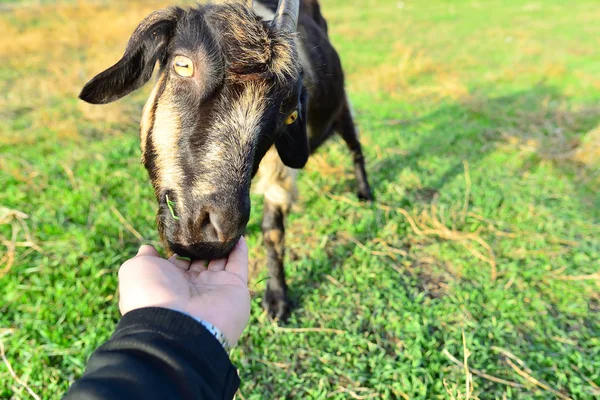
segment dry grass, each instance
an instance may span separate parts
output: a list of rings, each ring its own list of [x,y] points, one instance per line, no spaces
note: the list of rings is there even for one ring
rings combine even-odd
[[[389,56],[394,62],[385,64],[375,68],[367,66],[359,69],[349,77],[351,89],[375,93],[386,93],[393,98],[427,98],[439,99],[443,98],[458,99],[467,95],[468,91],[467,87],[462,83],[457,74],[447,68],[427,55],[424,50],[419,50],[397,43]],[[432,81],[426,84],[414,85],[415,81],[421,78],[428,78]]]
[[[411,140],[395,136],[414,133],[428,139],[457,114],[456,130],[467,132],[480,122],[478,117],[460,119],[467,110],[484,116],[480,133],[490,128],[488,144],[473,147],[473,151],[493,155],[488,146],[501,147],[500,154],[532,153],[556,163],[567,161],[593,168],[599,157],[598,109],[572,105],[568,96],[581,103],[584,96],[570,94],[566,82],[546,97],[520,74],[554,78],[553,81],[579,74],[594,88],[600,82],[591,72],[573,71],[574,59],[553,63],[547,60],[554,54],[544,43],[528,42],[529,29],[514,29],[514,43],[520,45],[520,54],[541,57],[539,64],[521,60],[515,63],[511,52],[479,77],[490,42],[476,36],[464,43],[447,39],[457,35],[440,35],[441,29],[428,29],[448,23],[429,21],[431,7],[423,7],[422,16],[413,20],[407,12],[398,28],[361,15],[377,7],[387,12],[397,4],[369,0],[368,7],[353,7],[338,1],[325,8],[345,65],[355,64],[347,79],[359,112],[359,121],[373,130],[360,138],[370,154],[368,167],[379,201],[370,207],[347,198],[326,193],[354,192],[353,176],[345,149],[313,156],[300,185],[311,186],[311,178],[318,182],[307,215],[299,214],[286,230],[292,294],[302,300],[296,326],[272,327],[256,301],[252,302],[256,321],[248,327],[248,341],[232,354],[234,362],[252,362],[252,352],[262,355],[257,363],[245,363],[253,379],[244,381],[244,394],[254,396],[317,397],[322,383],[327,395],[335,398],[383,398],[377,391],[387,384],[390,398],[412,398],[425,390],[432,397],[579,396],[577,382],[553,376],[558,369],[570,377],[573,369],[591,387],[582,389],[597,396],[590,329],[575,332],[562,328],[577,318],[589,292],[600,282],[598,274],[574,262],[574,254],[586,255],[587,232],[577,232],[577,225],[596,233],[592,218],[563,216],[559,207],[549,208],[554,220],[576,225],[551,232],[526,223],[519,216],[471,207],[473,195],[497,190],[480,178],[497,175],[502,167],[485,171],[476,155],[464,164],[464,191],[450,199],[445,187],[428,188],[430,175],[471,156],[457,146],[450,146],[443,163],[435,158],[438,142],[423,143],[423,154],[414,160]],[[0,175],[7,173],[10,189],[55,190],[44,205],[32,196],[28,211],[82,205],[76,194],[91,189],[88,181],[112,181],[92,164],[88,170],[66,156],[56,158],[56,168],[47,169],[49,156],[41,154],[19,155],[30,147],[23,145],[44,136],[38,131],[46,129],[57,137],[77,138],[88,131],[121,131],[137,123],[143,92],[108,106],[91,106],[74,99],[85,81],[120,58],[126,41],[140,19],[167,1],[84,2],[69,5],[29,7],[0,15],[0,55],[8,78],[0,80],[0,131],[5,119],[16,123],[31,121],[31,126],[10,128],[9,136],[0,133],[0,144],[18,144],[8,149],[12,156],[0,157]],[[79,259],[47,274],[48,260],[38,266],[40,271],[26,274],[26,285],[34,279],[47,287],[47,298],[60,294],[52,284],[54,275],[78,290],[69,290],[61,298],[68,312],[64,321],[46,301],[39,305],[18,298],[7,310],[4,325],[11,326],[15,313],[31,314],[23,318],[23,326],[40,318],[34,329],[17,327],[5,342],[15,375],[3,368],[8,396],[28,396],[18,378],[48,398],[66,389],[66,380],[52,388],[44,383],[79,374],[86,354],[74,352],[70,338],[81,333],[80,317],[93,307],[107,314],[105,287],[99,284],[107,279],[108,269],[93,271],[89,278],[78,273]],[[117,207],[92,201],[87,221],[63,227],[60,220],[49,222],[53,230],[68,229],[67,234],[92,249],[106,235],[118,236],[120,248],[129,251],[130,242],[151,231],[151,222],[129,218],[137,200],[122,188],[103,187],[119,200]],[[19,274],[31,258],[24,255],[36,251],[34,225],[18,210],[0,209],[0,277],[8,261],[14,266],[4,279],[14,282],[15,294],[24,289]],[[489,342],[520,352],[533,371],[511,357],[498,355],[488,346],[471,354],[464,336],[454,355],[440,350],[455,330],[467,322],[475,347]],[[410,368],[414,354],[424,354],[429,359],[422,365],[435,376],[449,371],[453,379],[428,387],[422,385],[422,371]],[[537,315],[534,287],[557,291],[556,299],[540,298],[560,311],[561,316]],[[503,305],[503,300],[517,300],[509,313],[472,304],[466,294],[481,294]],[[565,260],[566,267],[548,273],[549,268],[527,261],[511,266],[513,258],[527,260],[544,255]],[[54,247],[51,237],[42,243],[48,258],[72,254],[69,238]],[[111,325],[92,320],[95,330],[79,338],[88,342],[110,334]],[[44,355],[52,344],[56,354],[68,354],[61,367],[45,367]],[[423,306],[411,304],[398,314],[390,304],[404,306],[405,295],[426,292]],[[260,267],[260,276],[266,276],[264,247],[253,252],[253,281]],[[502,93],[525,90],[505,102],[485,93],[487,83]],[[398,44],[390,45],[390,53],[378,54],[380,42],[376,42],[383,31]],[[430,321],[407,335],[417,340],[398,339],[409,326],[406,321]],[[408,155],[391,183],[390,161]],[[498,332],[481,323],[497,317],[508,331]],[[112,252],[96,251],[100,263],[111,265],[115,262]],[[313,234],[315,220],[332,227],[327,235]],[[303,264],[317,248],[324,265]],[[346,37],[366,38],[378,44],[377,51]],[[589,316],[598,311],[597,294],[589,295]],[[357,208],[340,212],[330,199],[351,204]],[[377,284],[347,287],[357,276]],[[551,326],[558,338],[545,338],[542,328]],[[530,211],[530,220],[542,223],[539,209]],[[446,314],[459,300],[464,313]],[[373,311],[367,325],[361,315],[368,306]],[[312,327],[301,327],[313,317],[323,322]],[[407,196],[415,208],[400,208]],[[490,32],[504,41],[506,30]],[[128,142],[116,149],[130,155]],[[83,153],[103,150],[97,147],[77,149]],[[12,199],[11,208],[22,209],[18,199]],[[47,217],[36,213],[35,227]],[[567,296],[567,290],[582,292],[580,297]],[[260,242],[259,227],[253,228],[256,243]],[[356,312],[341,317],[339,312],[355,308]],[[594,46],[576,52],[589,56]],[[265,281],[258,278],[250,286],[255,289]],[[482,266],[491,269],[490,275],[478,273]],[[490,277],[508,281],[489,285]],[[412,29],[417,40],[401,34]],[[373,230],[351,225],[356,220]],[[327,351],[327,346],[339,349],[339,355]],[[520,182],[518,176],[499,184]],[[575,312],[563,304],[573,300]],[[418,2],[406,2],[406,8],[417,7]],[[467,88],[479,88],[483,91],[470,94]],[[527,207],[530,203],[516,202],[510,205]],[[146,179],[130,170],[131,178]],[[113,156],[106,162],[121,165]],[[525,296],[525,305],[513,293]],[[369,57],[382,62],[369,65]],[[383,367],[370,369],[371,361]],[[532,275],[526,282],[522,270]],[[381,371],[400,371],[392,376]]]
[[[504,361],[520,376],[528,382],[543,389],[557,397],[566,400],[570,400],[572,398],[554,389],[547,383],[533,377],[532,372],[521,359],[517,357],[513,354],[507,350],[495,346],[491,346],[492,350],[501,353],[504,357]],[[521,367],[520,369],[514,362],[517,362]]]
[[[583,138],[579,141],[578,146],[574,149],[568,155],[569,158],[577,162],[591,167],[600,165],[600,125],[588,132],[587,132]]]
[[[466,186],[464,200],[460,211],[451,213],[452,220],[449,228],[449,223],[441,215],[438,209],[436,202],[434,202],[427,208],[422,210],[418,215],[414,215],[405,209],[382,204],[376,204],[376,207],[386,212],[396,212],[404,216],[408,222],[414,234],[423,237],[432,237],[461,244],[467,251],[477,258],[486,263],[490,266],[491,281],[495,281],[498,276],[496,258],[493,250],[489,244],[480,235],[481,229],[475,232],[471,232],[455,228],[453,225],[463,225],[467,217],[469,212],[468,208],[471,185],[468,162],[463,160]],[[342,201],[358,206],[358,203],[344,197],[328,194],[329,197],[335,200]],[[391,258],[395,259],[392,252],[389,251],[389,245],[387,245],[388,251],[377,255],[392,255]],[[400,249],[394,249],[396,254],[401,255],[407,254]]]
[[[318,171],[325,175],[333,175],[342,178],[349,179],[355,176],[348,169],[346,165],[340,164],[336,165],[332,165],[330,160],[322,154],[312,154],[308,163],[305,168],[308,172]]]
[[[0,207],[0,226],[9,226],[11,232],[8,238],[0,233],[0,245],[5,248],[5,252],[2,256],[0,252],[0,279],[9,272],[15,261],[17,254],[17,248],[24,248],[33,251],[42,252],[41,248],[36,244],[25,221],[29,216],[17,210],[11,209],[4,207]]]
[[[84,120],[101,123],[106,127],[116,124],[134,124],[134,116],[139,110],[129,102],[121,102],[101,107],[94,106],[75,100],[84,83],[97,73],[108,67],[120,58],[129,37],[141,19],[154,10],[170,4],[166,1],[156,1],[119,3],[90,3],[81,1],[74,4],[64,4],[17,8],[6,13],[12,18],[0,18],[0,29],[4,33],[0,38],[0,59],[5,60],[14,77],[0,85],[5,95],[0,98],[0,108],[9,118],[16,113],[29,113],[31,122],[30,129],[34,131],[46,129],[59,138],[77,138],[81,135],[77,126]],[[37,139],[26,135],[11,136],[0,135],[0,144],[11,145]],[[74,99],[65,103],[63,99]]]
[[[465,334],[463,329],[462,333],[463,353],[463,361],[462,363],[452,357],[446,349],[443,353],[456,363],[454,364],[460,365],[464,369],[465,375],[465,387],[463,394],[456,384],[452,388],[444,378],[442,382],[449,397],[456,400],[461,399],[470,400],[471,398],[478,399],[478,397],[474,395],[474,386],[472,376],[472,371],[469,367],[468,360],[471,354],[467,347]]]
[[[387,257],[397,262],[401,257],[406,257],[408,253],[404,250],[395,247],[388,242],[380,238],[375,238],[364,244],[355,238],[343,232],[339,232],[337,236],[339,243],[351,242],[366,252],[377,257]],[[371,250],[372,247],[377,247],[382,250]]]
[[[26,389],[29,394],[36,400],[40,400],[41,399],[31,388],[26,382],[17,375],[7,357],[6,358],[4,343],[0,338],[0,357],[12,377],[18,385]]]
[[[376,207],[387,212],[396,212],[402,214],[408,222],[412,230],[417,236],[432,237],[436,237],[443,240],[455,242],[460,244],[475,257],[487,263],[490,267],[492,280],[497,279],[496,259],[493,251],[490,245],[479,235],[480,231],[474,232],[463,231],[447,227],[440,219],[437,206],[433,203],[428,210],[423,210],[417,215],[413,215],[405,209],[396,207],[392,207],[384,204],[377,204]],[[335,200],[345,202],[357,206],[361,205],[345,197],[328,194],[329,197]]]
[[[472,386],[471,374],[479,376],[483,378],[497,383],[515,388],[525,388],[526,386],[522,384],[493,376],[481,371],[469,367],[467,358],[471,355],[466,346],[465,336],[463,330],[463,345],[464,359],[462,363],[445,348],[443,354],[453,363],[465,370],[465,394],[456,396],[450,388],[447,382],[443,382],[447,392],[451,398],[463,398],[468,399],[472,393]],[[529,383],[540,388],[558,398],[569,400],[572,398],[553,388],[547,383],[533,377],[531,371],[522,360],[507,350],[492,345],[491,349],[502,355],[506,364],[522,378]],[[596,388],[595,384],[591,387]],[[518,367],[515,363],[519,364]]]
[[[378,203],[374,206],[386,213],[386,219],[390,220],[389,213],[395,212],[404,216],[416,237],[439,239],[460,244],[475,257],[490,266],[490,280],[495,281],[498,276],[496,256],[492,247],[484,237],[490,237],[518,239],[530,242],[541,240],[554,244],[559,247],[534,251],[522,249],[523,255],[510,253],[510,256],[515,258],[530,257],[534,253],[559,255],[567,253],[579,243],[558,238],[545,234],[521,231],[502,225],[502,230],[497,222],[488,220],[469,209],[469,199],[471,195],[471,181],[468,162],[463,160],[464,169],[465,189],[462,205],[449,205],[445,213],[441,212],[435,193],[430,204],[416,213],[412,213],[405,209]],[[386,257],[394,261],[398,261],[407,257],[411,260],[414,267],[424,269],[419,274],[420,280],[425,282],[424,288],[435,297],[441,296],[447,287],[446,277],[432,273],[432,265],[439,265],[440,261],[417,251],[422,244],[412,239],[410,252],[380,238],[375,238],[363,243],[350,235],[338,234],[337,240],[342,243],[351,242],[372,256]],[[583,281],[592,280],[600,283],[599,273],[575,276],[563,276],[557,273],[549,275],[550,278],[560,280]],[[328,198],[360,207],[361,204],[342,196],[327,193]],[[464,230],[469,220],[477,220],[482,224],[474,231]],[[445,268],[454,278],[458,277],[459,272],[450,266]],[[402,267],[392,266],[400,272],[405,271],[406,266]]]
[[[485,379],[498,383],[516,388],[521,388],[526,387],[519,383],[496,377],[481,371],[471,368],[469,368],[467,364],[461,362],[455,357],[446,349],[444,349],[443,354],[452,362],[458,366],[462,368],[468,368],[470,372],[475,375],[479,376]]]
[[[348,333],[342,330],[337,329],[323,328],[295,328],[281,327],[275,324],[273,326],[276,332],[277,331],[285,332],[304,333],[310,332],[315,333],[330,333],[339,334],[343,335]]]
[[[350,398],[359,400],[366,399],[378,398],[381,396],[377,393],[368,393],[363,395],[359,394],[357,389],[349,389],[345,387],[340,386],[337,390],[332,392],[328,394],[328,397],[332,397],[339,393],[343,393],[347,394],[349,399]],[[370,389],[364,388],[357,388],[362,389],[366,391],[370,391]]]
[[[143,237],[131,224],[114,205],[111,204],[110,207],[111,211],[119,221],[140,243],[144,243],[144,241],[145,241]]]
[[[592,280],[596,281],[600,283],[600,271],[598,271],[598,272],[590,274],[585,275],[569,276],[560,276],[556,277],[556,279],[561,280],[580,281],[587,280]]]
[[[0,158],[0,169],[6,176],[24,184],[29,187],[38,190],[42,190],[46,188],[48,184],[48,177],[37,168],[32,165],[29,161],[22,157],[18,156],[14,156],[7,154],[3,154]],[[2,140],[0,135],[0,142]]]
[[[489,138],[503,138],[503,145],[511,149],[517,148],[524,152],[535,154],[543,160],[558,161],[572,161],[591,168],[598,165],[600,158],[600,126],[594,126],[600,118],[600,107],[582,106],[571,105],[565,98],[548,95],[534,103],[527,96],[511,99],[506,98],[494,99],[475,94],[461,100],[463,106],[472,112],[482,115],[496,122],[497,127],[488,133]]]

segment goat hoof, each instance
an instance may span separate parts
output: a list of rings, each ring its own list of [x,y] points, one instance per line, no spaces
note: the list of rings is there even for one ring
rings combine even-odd
[[[374,201],[374,197],[371,191],[369,190],[360,190],[357,195],[360,201],[369,202],[370,202]]]
[[[286,294],[282,291],[270,290],[268,287],[264,294],[263,303],[263,307],[268,313],[271,318],[280,321],[281,323],[285,323],[290,313],[290,304]]]

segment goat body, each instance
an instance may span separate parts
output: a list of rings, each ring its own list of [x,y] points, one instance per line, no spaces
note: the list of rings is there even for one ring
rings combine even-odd
[[[261,227],[268,256],[269,279],[263,303],[273,318],[286,319],[290,309],[284,271],[285,239],[285,220],[296,198],[296,171],[304,166],[310,154],[335,132],[341,135],[352,152],[360,199],[368,200],[372,198],[364,166],[364,159],[352,118],[344,87],[344,76],[340,60],[328,37],[327,25],[316,0],[262,0],[254,2],[252,10],[244,3],[202,5],[186,10],[174,7],[154,12],[142,21],[130,39],[122,59],[87,83],[79,97],[94,104],[111,102],[144,85],[150,78],[156,63],[160,66],[157,81],[144,108],[140,129],[142,160],[149,174],[158,201],[157,226],[162,239],[170,252],[198,259],[212,259],[227,256],[245,229],[250,215],[250,187],[253,176],[257,175],[255,187],[264,193],[264,214]]]
[[[297,43],[300,60],[304,73],[304,84],[308,91],[308,111],[307,130],[310,152],[315,152],[320,145],[336,131],[340,134],[348,146],[353,156],[358,187],[358,197],[363,200],[372,200],[372,194],[368,183],[361,146],[356,132],[344,86],[344,75],[339,56],[329,41],[327,24],[321,13],[318,1],[314,0],[301,0]],[[290,307],[284,273],[285,237],[285,219],[297,197],[296,181],[297,170],[284,166],[275,149],[271,148],[262,160],[258,173],[257,189],[264,194],[264,213],[261,227],[268,257],[269,278],[263,304],[272,317],[285,319],[289,313]],[[254,3],[254,9],[263,19],[272,20],[277,4],[277,0],[262,0]]]

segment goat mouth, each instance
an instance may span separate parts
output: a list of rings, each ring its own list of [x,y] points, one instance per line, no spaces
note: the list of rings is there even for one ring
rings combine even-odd
[[[190,245],[184,245],[168,241],[168,246],[172,252],[178,255],[178,256],[187,257],[193,260],[204,260],[208,261],[218,259],[226,258],[231,253],[241,236],[241,235],[234,239],[225,243],[219,242],[204,242],[194,243]]]

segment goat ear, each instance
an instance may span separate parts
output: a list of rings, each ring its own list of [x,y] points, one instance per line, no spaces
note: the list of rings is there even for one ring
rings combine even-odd
[[[307,102],[308,94],[303,88],[300,100],[300,114],[298,119],[292,124],[287,126],[287,128],[279,138],[275,142],[275,146],[281,159],[285,165],[291,168],[299,169],[304,167],[308,160],[310,153],[307,131]]]
[[[112,102],[121,98],[142,86],[151,78],[156,62],[165,63],[167,46],[171,39],[178,20],[184,11],[179,8],[174,7],[153,12],[140,23],[130,38],[123,56],[116,64],[99,74],[86,84],[78,98],[90,103],[95,104],[103,104]]]

